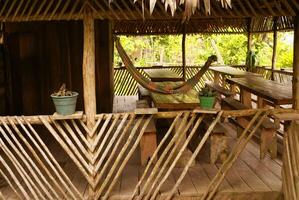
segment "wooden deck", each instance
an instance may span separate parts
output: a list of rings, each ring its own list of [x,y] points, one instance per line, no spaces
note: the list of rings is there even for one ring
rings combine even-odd
[[[282,161],[279,159],[271,160],[268,154],[264,160],[259,160],[259,145],[253,141],[248,144],[246,148],[230,171],[221,185],[215,199],[282,199],[282,192],[281,171]],[[176,194],[173,199],[186,199],[191,200],[200,199],[212,179],[216,174],[220,166],[220,163],[213,165],[208,162],[208,148],[206,147],[199,153],[200,157],[194,166],[190,168],[186,176],[176,192]],[[112,193],[109,199],[120,200],[129,199],[132,194],[135,187],[142,174],[144,168],[140,164],[140,150],[138,147],[125,168]],[[75,165],[58,145],[54,141],[51,146],[51,150],[74,184],[83,195],[87,198],[88,192],[86,181]],[[176,167],[161,188],[157,199],[164,199],[173,187],[179,175],[183,169]],[[0,180],[0,199],[17,199],[17,197],[5,182],[2,184]],[[120,105],[116,104],[119,112],[129,111],[133,108],[132,104],[135,97],[129,99],[123,98],[119,98],[117,102],[124,102]],[[230,149],[235,144],[236,130],[232,124],[226,123],[225,125],[229,132],[229,143]],[[130,101],[131,107],[128,106]]]

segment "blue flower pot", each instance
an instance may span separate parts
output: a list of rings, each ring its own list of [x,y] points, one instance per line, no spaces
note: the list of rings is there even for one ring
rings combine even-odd
[[[76,92],[72,92],[73,95],[71,96],[57,96],[52,94],[51,97],[55,106],[56,112],[61,115],[70,115],[75,113],[76,107],[77,98],[79,94]]]

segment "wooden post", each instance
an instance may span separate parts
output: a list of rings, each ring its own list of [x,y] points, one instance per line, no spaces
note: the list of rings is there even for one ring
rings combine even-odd
[[[84,38],[83,55],[83,83],[84,103],[85,115],[86,113],[87,126],[91,131],[94,126],[95,122],[96,108],[96,100],[95,77],[95,41],[94,22],[94,18],[90,12],[85,12],[83,19]],[[89,187],[89,199],[94,199],[95,193],[94,189],[91,187]],[[88,140],[91,145],[94,138],[90,135],[86,136]],[[94,167],[91,163],[89,167],[92,167],[93,174],[94,176]],[[89,151],[89,153],[93,153]]]
[[[184,23],[183,27],[184,25],[184,27],[182,39],[182,63],[183,73],[182,71],[183,77],[184,82],[186,79],[186,57],[185,48],[186,32],[186,23]]]
[[[95,77],[95,44],[94,39],[95,41],[94,26],[94,20],[91,14],[87,13],[86,15],[85,13],[83,20],[84,32],[84,36],[83,59],[83,79],[84,101],[84,106],[87,119],[87,124],[88,128],[92,128],[95,122],[96,106],[96,100]]]
[[[271,70],[272,68],[271,73],[271,79],[274,80],[274,71],[276,63],[276,57],[277,41],[277,18],[274,18],[273,31],[273,48],[272,61]]]
[[[293,102],[294,100],[293,107],[295,109],[299,109],[299,16],[296,16],[294,20],[295,27],[294,30],[294,47],[293,66]]]
[[[249,18],[247,26],[247,54],[250,50],[251,52],[252,45],[252,41],[251,26],[251,18]]]

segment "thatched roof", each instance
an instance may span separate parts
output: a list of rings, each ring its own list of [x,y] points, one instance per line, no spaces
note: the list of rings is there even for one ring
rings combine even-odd
[[[293,17],[289,16],[283,16],[281,17],[269,17],[247,18],[221,18],[199,19],[192,19],[188,21],[184,24],[181,20],[147,20],[143,22],[133,20],[131,21],[116,21],[114,25],[114,30],[115,34],[123,35],[162,34],[178,34],[186,32],[187,33],[226,33],[246,33],[249,31],[254,33],[265,32],[269,32],[273,31],[274,27],[274,21],[277,20],[277,30],[280,31],[292,30],[294,27],[293,21]]]
[[[199,32],[215,32],[219,33],[226,32],[244,32],[249,30],[247,20],[252,17],[251,32],[272,31],[273,17],[278,17],[278,29],[291,29],[293,26],[292,17],[299,13],[299,0],[196,0],[2,0],[0,3],[0,21],[7,22],[53,20],[78,20],[82,19],[85,11],[90,11],[96,19],[107,19],[115,21],[115,32],[122,34],[146,34],[151,33],[155,34],[172,33],[180,33],[182,30],[182,22],[185,18],[191,16],[186,28],[188,33]]]
[[[163,0],[164,4],[159,0],[2,0],[0,3],[0,19],[3,21],[17,21],[40,20],[60,20],[81,19],[85,8],[89,8],[93,13],[95,17],[100,19],[123,20],[161,19],[182,19],[186,10],[195,12],[191,18],[215,18],[224,17],[237,18],[267,16],[295,16],[299,11],[299,4],[298,0],[204,0],[200,1],[196,0]],[[152,8],[153,10],[151,15]]]

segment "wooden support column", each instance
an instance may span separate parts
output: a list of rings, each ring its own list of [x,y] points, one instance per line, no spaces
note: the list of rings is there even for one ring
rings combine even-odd
[[[252,41],[251,26],[251,20],[253,19],[249,18],[247,25],[247,54],[250,50],[251,52],[252,46]]]
[[[96,100],[95,77],[95,41],[94,24],[94,20],[91,14],[87,12],[84,16],[83,21],[84,34],[83,61],[83,84],[84,102],[84,106],[85,112],[87,119],[87,125],[89,129],[93,128],[95,122],[96,106]]]
[[[299,110],[299,16],[296,16],[294,20],[295,27],[294,30],[294,49],[293,66],[293,104],[293,108]]]
[[[276,57],[277,41],[277,18],[274,18],[273,31],[273,48],[272,61],[271,70],[272,68],[271,75],[271,79],[274,80],[274,71],[276,63]]]
[[[182,38],[182,63],[183,73],[182,71],[183,77],[184,82],[186,79],[186,51],[185,53],[186,49],[185,45],[186,35],[186,23],[184,23],[184,30]]]
[[[84,36],[83,34],[84,40],[83,38],[84,43],[83,50],[83,84],[84,102],[84,106],[86,117],[88,130],[92,130],[94,126],[95,122],[96,108],[96,100],[95,77],[95,39],[94,22],[94,18],[90,12],[85,12],[83,19],[83,30]],[[88,199],[94,199],[95,193],[94,189],[90,186],[88,189],[89,191],[89,195]],[[88,134],[87,139],[91,145],[92,144],[94,139],[93,136]],[[90,163],[90,167],[92,170],[92,177],[96,176],[95,175],[94,166]],[[89,151],[91,157],[92,153],[93,152]]]

